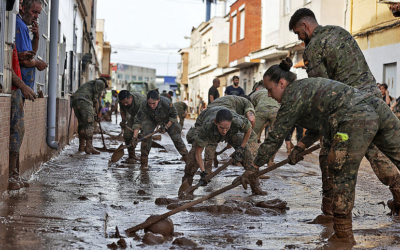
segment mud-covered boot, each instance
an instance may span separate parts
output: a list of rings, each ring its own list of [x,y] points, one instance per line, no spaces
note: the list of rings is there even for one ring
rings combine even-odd
[[[148,169],[148,156],[141,156],[141,160],[140,158],[141,164],[141,169]]]
[[[269,194],[265,191],[262,191],[261,186],[260,188],[260,183],[259,178],[256,178],[254,184],[250,185],[253,195],[266,195]]]
[[[95,149],[92,144],[92,140],[90,139],[91,140],[86,140],[86,145],[85,152],[88,154],[100,154],[100,152]]]
[[[19,174],[17,168],[18,153],[10,151],[9,160],[9,179],[8,184],[9,182],[8,189],[11,190],[18,190],[23,187],[23,183],[19,181]]]
[[[81,152],[85,151],[86,145],[86,140],[83,138],[79,138],[79,146],[78,151]]]
[[[193,183],[193,178],[192,177],[188,177],[184,176],[183,178],[182,176],[182,182],[183,184],[186,180],[187,182],[191,187]]]
[[[387,201],[387,204],[389,208],[391,211],[391,215],[399,215],[400,209],[400,188],[390,188],[390,190],[393,196],[393,198]]]
[[[128,158],[124,161],[121,163],[125,163],[132,164],[136,163],[137,160],[141,160],[135,155],[135,148],[131,147],[129,147],[128,150]]]
[[[334,225],[333,226],[335,233],[330,237],[328,241],[336,242],[347,243],[354,245],[356,244],[353,233],[352,228],[352,219],[333,218]]]

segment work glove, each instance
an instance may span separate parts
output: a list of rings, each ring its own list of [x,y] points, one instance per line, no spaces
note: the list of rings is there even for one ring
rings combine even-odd
[[[209,174],[205,171],[202,171],[200,174],[199,186],[207,186],[208,182],[206,179],[206,175]]]
[[[170,128],[166,125],[162,124],[159,129],[159,132],[163,134]]]
[[[122,120],[120,123],[120,127],[124,129],[126,128],[126,120]]]
[[[242,162],[244,157],[245,147],[238,147],[235,151],[232,157],[233,159],[233,163],[234,165],[239,162]]]
[[[255,183],[256,179],[256,175],[258,172],[258,168],[254,168],[252,165],[250,170],[247,170],[242,174],[243,175],[236,178],[235,179],[232,183],[233,184],[237,184],[235,183],[241,182],[242,185],[245,190],[247,190],[247,184],[251,185]]]
[[[290,160],[289,164],[294,165],[298,163],[300,161],[304,159],[304,157],[300,155],[305,149],[298,146],[295,146],[293,150],[291,152],[289,156],[289,160]]]

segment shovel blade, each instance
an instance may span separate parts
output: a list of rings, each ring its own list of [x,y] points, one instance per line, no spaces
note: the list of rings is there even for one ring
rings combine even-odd
[[[186,179],[181,185],[178,191],[178,195],[179,197],[183,197],[187,195],[187,192],[186,191],[191,187],[187,181]]]
[[[122,143],[115,151],[111,157],[111,162],[116,163],[114,162],[118,162],[124,155],[124,151],[125,147]]]

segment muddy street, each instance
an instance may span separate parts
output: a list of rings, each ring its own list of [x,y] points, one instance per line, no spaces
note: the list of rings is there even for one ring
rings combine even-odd
[[[192,247],[194,241],[198,248],[209,249],[227,248],[246,249],[335,249],[342,246],[328,244],[327,240],[333,231],[331,222],[323,225],[308,223],[320,214],[321,187],[321,177],[318,165],[318,152],[306,156],[304,161],[295,166],[286,165],[270,173],[270,179],[262,179],[262,189],[269,192],[267,196],[251,196],[250,188],[246,191],[240,186],[190,209],[172,216],[174,231],[172,236],[161,237],[158,245],[146,245],[158,242],[152,235],[139,230],[136,238],[126,237],[125,230],[145,221],[149,216],[164,213],[184,202],[176,199],[183,174],[184,166],[168,135],[164,133],[158,143],[166,148],[152,148],[149,159],[149,170],[140,170],[140,164],[129,165],[121,163],[127,156],[115,164],[108,164],[112,153],[103,152],[99,155],[88,155],[77,150],[78,138],[57,157],[48,162],[29,180],[31,187],[24,190],[10,192],[10,197],[0,204],[0,241],[1,249],[108,249],[107,245],[118,247],[117,226],[128,248],[141,249],[177,249],[181,246]],[[363,161],[358,177],[355,207],[353,211],[353,224],[357,245],[353,248],[396,249],[400,243],[400,219],[388,216],[389,209],[383,205],[391,197],[388,188],[381,185],[366,161]],[[230,184],[234,178],[244,172],[241,166],[230,166],[215,177],[207,187],[201,187],[195,191],[195,199]],[[116,148],[123,142],[118,140],[120,129],[115,120],[111,123],[103,122],[102,126],[105,131],[106,147]],[[275,162],[283,161],[287,156],[283,146],[276,157]],[[219,156],[221,165],[234,150],[230,149]],[[186,120],[184,128],[183,138],[194,121]],[[103,147],[99,133],[94,140],[95,147]],[[219,151],[226,145],[219,145]],[[141,153],[138,145],[136,153]],[[196,175],[195,183],[200,178]]]

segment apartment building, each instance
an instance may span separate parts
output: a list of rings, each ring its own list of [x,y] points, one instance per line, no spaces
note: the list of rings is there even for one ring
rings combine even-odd
[[[142,67],[124,64],[117,63],[112,65],[112,76],[111,74],[112,81],[112,85],[114,90],[122,90],[126,89],[129,82],[144,82],[148,83],[150,89],[154,89],[156,81],[156,69]]]

